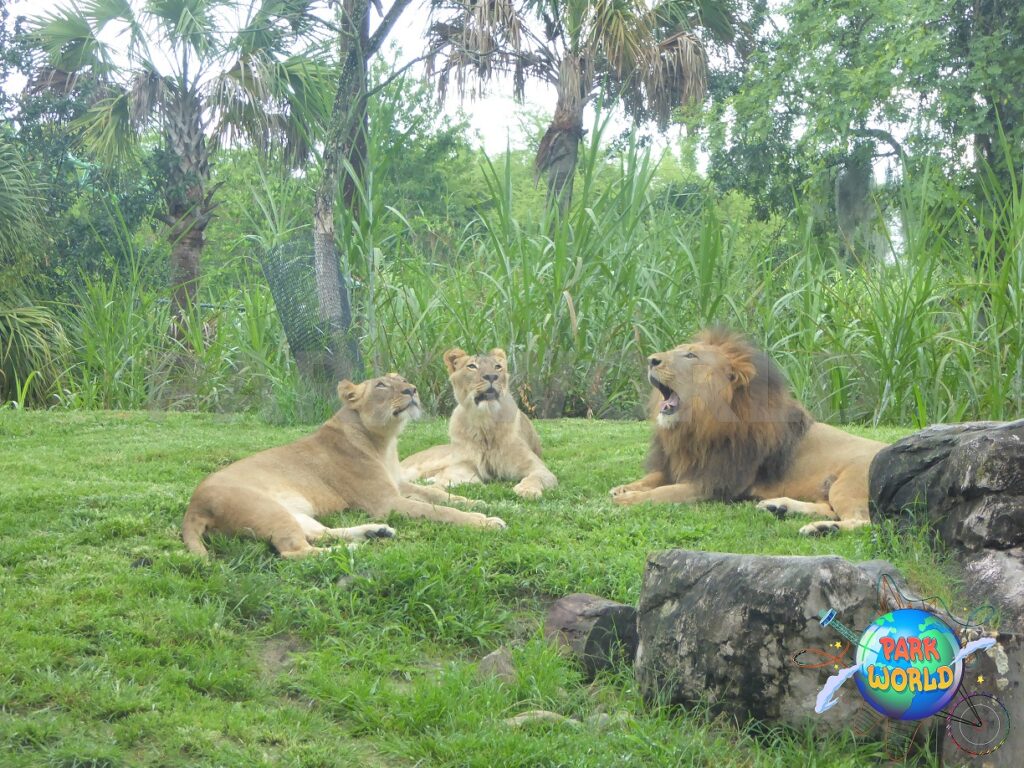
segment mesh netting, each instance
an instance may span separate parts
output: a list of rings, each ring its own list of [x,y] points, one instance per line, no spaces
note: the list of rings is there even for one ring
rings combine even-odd
[[[301,373],[316,386],[324,386],[327,395],[339,379],[357,377],[363,369],[357,337],[339,260],[334,260],[334,274],[317,272],[312,239],[301,238],[271,249],[261,249],[260,261],[292,353]],[[321,296],[327,296],[329,310],[321,311]]]
[[[319,312],[317,295],[312,240],[298,240],[270,249],[260,249],[260,263],[268,284],[290,348],[301,373],[317,385],[331,380],[330,324]]]
[[[291,349],[294,354],[317,352],[322,354],[327,350],[329,336],[327,320],[321,319],[318,309],[312,241],[294,241],[269,250],[261,249],[260,262]]]

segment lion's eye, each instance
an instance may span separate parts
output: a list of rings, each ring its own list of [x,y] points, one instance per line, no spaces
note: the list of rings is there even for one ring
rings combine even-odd
[[[501,370],[502,368],[503,367],[499,364],[495,364],[495,369],[497,370]]]
[[[687,358],[696,359],[697,355],[692,352],[688,352],[684,354],[684,357]]]
[[[467,365],[467,368],[474,370],[475,370],[479,367],[475,364],[471,363]]]
[[[379,382],[376,384],[376,388],[384,388],[387,386],[385,382]]]

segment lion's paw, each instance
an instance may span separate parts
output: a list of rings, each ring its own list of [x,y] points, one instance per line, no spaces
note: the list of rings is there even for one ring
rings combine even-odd
[[[485,505],[484,501],[476,499],[471,499],[457,495],[449,494],[448,499],[449,502],[459,504],[468,507],[481,507]]]
[[[788,507],[781,499],[768,499],[760,502],[756,505],[758,509],[770,512],[779,520],[783,520],[787,517]]]
[[[489,528],[502,529],[507,528],[507,525],[503,519],[496,517],[486,517],[485,520],[484,526]]]
[[[524,480],[519,482],[512,490],[521,498],[534,500],[542,497],[543,489],[532,483],[528,483]]]
[[[640,491],[625,491],[613,497],[613,503],[620,505],[632,505],[641,503],[647,500],[647,496],[646,492]]]
[[[396,531],[389,526],[380,524],[366,524],[352,528],[350,541],[354,543],[359,543],[376,539],[391,538],[396,535]]]
[[[620,485],[614,487],[609,491],[609,495],[614,498],[623,494],[629,492],[627,485]]]
[[[838,533],[840,529],[836,523],[831,521],[818,521],[804,526],[800,528],[799,533],[805,536],[825,536]]]

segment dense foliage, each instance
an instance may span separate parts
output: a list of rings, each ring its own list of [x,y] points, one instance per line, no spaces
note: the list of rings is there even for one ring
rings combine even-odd
[[[366,151],[358,173],[348,166],[334,230],[364,372],[398,369],[417,381],[439,413],[450,403],[440,353],[449,346],[508,348],[523,403],[537,415],[638,416],[647,392],[640,375],[643,356],[715,322],[742,328],[781,360],[798,393],[820,418],[897,423],[1016,416],[1024,402],[1022,281],[1021,95],[1005,84],[1019,81],[1021,17],[1002,4],[931,1],[854,4],[794,0],[771,14],[764,3],[729,4],[733,30],[709,60],[707,108],[677,112],[688,137],[665,154],[626,134],[613,140],[602,116],[590,125],[580,151],[573,204],[565,217],[551,217],[533,176],[544,120],[527,146],[490,159],[472,149],[466,123],[446,117],[432,100],[434,86],[395,70],[390,50],[373,61],[366,90]],[[25,208],[3,207],[18,229],[0,223],[4,284],[22,288],[2,292],[1,400],[20,404],[256,410],[275,420],[317,419],[333,406],[296,362],[296,338],[282,300],[314,314],[318,298],[273,280],[272,266],[313,253],[311,213],[322,178],[319,162],[295,166],[297,155],[229,133],[209,153],[209,184],[220,204],[205,230],[204,282],[187,321],[172,332],[164,197],[170,180],[163,135],[137,124],[132,157],[96,153],[79,140],[82,115],[97,120],[95,82],[84,76],[62,91],[32,87],[5,96],[6,121],[0,140],[4,192]],[[1,37],[4,68],[37,77],[46,61],[33,53],[33,37]],[[320,93],[320,109],[294,113],[316,137],[327,102]],[[623,88],[606,91],[610,106]]]

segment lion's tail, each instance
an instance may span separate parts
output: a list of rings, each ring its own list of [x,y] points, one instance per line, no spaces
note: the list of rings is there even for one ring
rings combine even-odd
[[[203,538],[208,526],[208,516],[201,510],[199,505],[193,500],[185,514],[182,526],[182,537],[185,545],[189,551],[204,558],[208,556],[208,551],[203,542]]]

